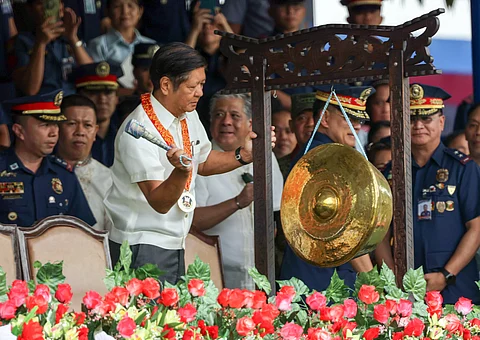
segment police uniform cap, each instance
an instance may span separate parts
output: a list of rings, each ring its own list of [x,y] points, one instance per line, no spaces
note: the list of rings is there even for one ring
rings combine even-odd
[[[59,122],[67,120],[67,119],[61,112],[60,106],[63,99],[63,91],[57,90],[49,93],[30,96],[20,97],[12,100],[6,101],[2,104],[6,112],[15,115],[28,117],[31,116],[46,122]]]
[[[444,108],[444,100],[448,99],[452,96],[442,89],[434,86],[426,85],[415,83],[410,86],[410,104],[411,116],[429,116],[437,113]]]
[[[313,105],[315,101],[315,93],[304,93],[300,94],[295,94],[291,96],[292,105],[291,106],[291,111],[292,119],[294,119],[303,112],[307,110],[313,110]]]
[[[366,102],[369,96],[375,92],[374,88],[370,86],[360,86],[338,85],[334,85],[335,92],[344,110],[351,118],[366,121],[371,120],[366,111]],[[331,91],[332,86],[328,85],[323,86],[317,86],[316,99],[326,103]],[[333,95],[332,96],[329,105],[334,105],[340,107],[339,103]]]
[[[132,65],[136,67],[150,67],[153,57],[156,52],[159,48],[159,45],[155,43],[142,43],[135,45],[134,50],[132,57]]]
[[[120,66],[115,64],[110,64],[105,61],[77,66],[72,73],[72,79],[77,89],[96,90],[116,90],[119,85],[117,79],[123,76],[123,72]]]
[[[348,7],[349,9],[360,6],[376,6],[381,7],[382,3],[382,0],[340,0],[341,4]]]

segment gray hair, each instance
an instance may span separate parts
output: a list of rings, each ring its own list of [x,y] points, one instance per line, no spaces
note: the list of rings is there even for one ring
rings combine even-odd
[[[210,120],[212,117],[212,115],[216,106],[217,101],[223,99],[240,99],[243,101],[244,107],[244,112],[248,119],[252,119],[252,110],[251,99],[249,94],[221,94],[218,92],[214,94],[210,100]]]

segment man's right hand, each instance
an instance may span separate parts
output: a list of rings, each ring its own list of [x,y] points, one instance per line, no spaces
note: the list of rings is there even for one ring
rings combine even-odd
[[[43,23],[37,30],[37,40],[39,43],[47,45],[47,44],[61,36],[65,30],[63,26],[63,22],[60,21],[53,23],[54,18],[47,18]]]
[[[213,23],[212,22],[214,18],[211,14],[209,9],[201,9],[200,6],[200,2],[198,2],[193,10],[192,30],[196,31],[198,34],[202,31],[204,23],[205,24]]]
[[[170,163],[177,169],[187,172],[187,173],[191,171],[193,167],[191,161],[188,160],[184,157],[182,157],[182,162],[180,161],[180,157],[183,156],[187,156],[188,155],[184,152],[185,151],[174,146],[169,150],[167,152],[167,157]],[[183,161],[184,164],[182,164]]]
[[[248,206],[252,203],[254,198],[253,195],[253,183],[247,183],[241,192],[237,197],[237,200],[240,208],[242,209]]]

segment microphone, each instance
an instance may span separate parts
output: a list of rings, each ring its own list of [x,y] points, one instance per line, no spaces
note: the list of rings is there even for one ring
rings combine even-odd
[[[150,132],[146,129],[144,125],[135,119],[130,119],[127,123],[125,127],[125,132],[137,139],[143,138],[165,150],[166,151],[170,150],[173,146],[168,145],[162,140],[155,136]],[[180,155],[180,163],[185,167],[190,167],[191,165],[192,159],[185,155]],[[184,163],[183,159],[187,160],[191,163]]]

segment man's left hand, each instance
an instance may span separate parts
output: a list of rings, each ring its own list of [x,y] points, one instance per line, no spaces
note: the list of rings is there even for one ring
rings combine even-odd
[[[435,273],[428,273],[424,275],[424,277],[427,282],[427,291],[442,291],[446,286],[446,281],[445,277],[442,273],[438,272],[433,272]]]
[[[246,162],[252,162],[253,160],[253,145],[252,140],[256,138],[257,138],[257,134],[254,132],[250,131],[245,138],[244,146],[243,147],[241,151],[241,155],[243,160]],[[275,127],[271,125],[271,140],[272,150],[275,146],[276,138],[275,131]]]

